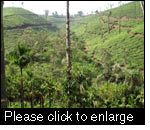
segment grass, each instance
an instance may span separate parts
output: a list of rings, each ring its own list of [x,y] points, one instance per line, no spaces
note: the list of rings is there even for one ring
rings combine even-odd
[[[4,17],[12,15],[18,15],[16,14],[20,15],[29,14],[34,14],[30,11],[26,10],[22,8],[12,7],[7,7],[5,8],[4,9]]]
[[[144,34],[144,30],[143,27],[144,29],[144,24],[142,24],[144,23],[140,24],[133,29],[132,30],[133,33],[137,33]]]
[[[121,6],[118,8],[118,7],[111,10],[113,16],[118,17],[126,16],[130,18],[142,17],[143,16],[142,11],[140,6],[140,2],[138,1],[134,1],[136,2],[131,2],[127,4],[125,4]],[[107,15],[108,11],[104,11],[106,12],[103,12],[103,14]]]
[[[79,37],[82,36],[86,43],[89,48],[88,53],[90,56],[94,50],[95,52],[95,57],[100,60],[101,58],[101,49],[104,48],[109,49],[109,50],[112,55],[111,59],[116,63],[123,63],[126,58],[128,65],[129,63],[129,68],[133,68],[140,69],[144,68],[144,37],[140,37],[133,34],[144,34],[144,21],[141,13],[137,13],[134,7],[136,6],[136,9],[140,8],[138,4],[140,3],[136,2],[132,2],[130,3],[117,8],[112,9],[112,16],[110,17],[110,21],[112,24],[117,20],[113,20],[113,17],[117,17],[118,16],[121,9],[123,10],[123,13],[119,16],[126,16],[130,19],[122,20],[120,21],[121,25],[121,31],[119,34],[118,29],[118,25],[115,26],[115,28],[111,29],[110,33],[108,33],[107,18],[102,16],[101,14],[97,15],[93,15],[80,18],[78,24],[72,26],[71,30],[73,30]],[[102,23],[101,19],[102,19],[107,23]],[[86,26],[82,24],[80,23],[86,23]],[[104,16],[106,12],[103,12]],[[103,38],[102,37],[102,33],[103,35],[104,33]],[[141,12],[140,9],[139,12]]]
[[[22,8],[6,7],[8,8],[4,8],[4,19],[3,17],[4,21],[4,27],[11,27],[27,24],[42,24],[47,23],[46,19],[45,19],[42,17],[38,16],[38,15],[31,12]]]

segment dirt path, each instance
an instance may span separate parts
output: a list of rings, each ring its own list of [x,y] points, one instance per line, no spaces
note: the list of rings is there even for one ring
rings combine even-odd
[[[48,24],[26,24],[18,26],[10,27],[6,27],[5,30],[19,29],[25,29],[23,28],[33,27],[46,26],[51,26],[53,24],[50,23],[46,23]]]
[[[136,20],[140,18],[141,17],[137,18],[128,18],[127,16],[123,16],[119,18],[119,19],[123,21],[132,20]],[[118,18],[117,17],[111,16],[109,18],[113,20],[118,20]],[[102,18],[107,18],[109,17],[107,15],[103,15]]]
[[[144,34],[135,34],[135,36],[144,37]]]
[[[133,36],[144,37],[144,34],[138,33],[132,33],[131,30],[132,26],[123,25],[121,26],[120,27],[120,28],[124,28],[127,29],[129,34]],[[111,30],[114,28],[118,28],[118,26],[119,28],[118,22],[114,21],[114,23],[109,23],[110,29]],[[125,16],[123,16],[119,19],[122,21],[129,20],[134,20],[139,18],[129,18]],[[101,23],[107,25],[108,24],[107,21],[106,22],[103,18],[107,18],[107,16],[102,16],[102,17],[100,20]],[[119,20],[115,17],[111,16],[110,18],[114,20]]]
[[[144,37],[144,34],[138,33],[130,33],[131,35],[140,37]]]

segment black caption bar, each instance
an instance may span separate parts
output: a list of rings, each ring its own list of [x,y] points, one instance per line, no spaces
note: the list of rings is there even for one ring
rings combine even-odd
[[[145,125],[145,109],[143,108],[130,108],[132,109],[124,108],[112,108],[108,109],[102,108],[56,108],[42,108],[44,109],[38,108],[33,109],[29,108],[22,109],[20,108],[11,108],[7,109],[0,109],[0,124],[5,125],[27,125],[25,124],[32,125]]]

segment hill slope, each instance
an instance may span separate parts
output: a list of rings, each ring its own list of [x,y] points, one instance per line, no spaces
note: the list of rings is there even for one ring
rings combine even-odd
[[[111,10],[109,10],[113,13],[108,17],[108,11],[102,12],[98,14],[89,16],[82,17],[75,19],[74,24],[72,24],[72,31],[74,31],[78,36],[83,38],[86,42],[87,53],[97,62],[103,62],[101,61],[102,55],[102,51],[103,49],[107,49],[111,56],[111,60],[115,63],[118,63],[123,65],[125,64],[130,68],[139,69],[143,70],[144,66],[144,20],[142,16],[141,18],[141,13],[140,4],[137,2],[132,2],[128,4]],[[134,10],[135,5],[138,10]],[[119,9],[123,11],[120,13]],[[140,13],[134,13],[136,12],[134,11],[138,12]]]
[[[45,19],[39,16],[38,15],[31,12],[22,8],[10,7],[6,7],[8,8],[4,8],[4,27],[8,28],[9,27],[22,26],[20,25],[32,24],[30,25],[35,24],[33,25],[38,24],[44,24],[48,23]]]
[[[124,4],[119,7],[112,9],[111,12],[113,16],[118,17],[126,16],[130,18],[140,17],[143,16],[142,10],[141,9],[140,2],[138,1],[134,2],[132,2],[125,4]],[[106,11],[102,13],[107,14],[109,10],[106,10],[108,11]]]
[[[23,83],[25,92],[24,94],[26,107],[30,107],[33,101],[34,108],[41,107],[52,107],[57,108],[63,107],[64,108],[68,107],[69,102],[69,107],[84,108],[96,107],[99,108],[115,108],[119,107],[124,108],[138,108],[144,107],[144,21],[140,13],[135,13],[133,7],[140,4],[136,1],[108,11],[81,17],[75,17],[70,19],[71,23],[70,25],[71,29],[70,37],[71,43],[71,49],[72,77],[70,81],[66,80],[66,56],[65,37],[66,33],[65,26],[65,18],[49,18],[49,21],[57,22],[54,24],[60,28],[56,30],[46,29],[44,27],[36,28],[31,27],[23,29],[18,28],[13,30],[5,30],[4,36],[5,44],[5,58],[11,63],[6,65],[7,93],[9,100],[14,102],[8,106],[11,107],[20,107],[19,98],[20,100],[20,83],[21,79],[18,65],[13,64],[14,59],[12,54],[17,54],[19,58],[15,58],[15,62],[21,59],[26,60],[31,59],[29,64],[23,68],[23,75],[24,83]],[[17,23],[9,24],[10,27],[21,26],[24,24],[35,24],[31,22],[37,22],[36,25],[40,24],[40,22],[35,20],[32,13],[22,10],[19,15],[16,10],[11,16],[12,11],[8,11],[4,16],[5,20],[10,22],[12,16],[14,21],[20,21]],[[16,52],[18,44],[27,46],[29,50],[26,55],[21,55],[20,50]],[[30,101],[31,93],[36,94]],[[36,95],[40,95],[37,98]],[[138,11],[140,12],[140,7]],[[37,17],[41,19],[38,15]]]
[[[17,44],[18,40],[23,33],[24,32],[26,32],[26,29],[30,28],[31,30],[35,31],[36,34],[37,30],[43,30],[51,32],[53,32],[57,30],[57,27],[46,20],[45,18],[31,12],[22,8],[10,7],[6,7],[8,8],[4,8],[3,20],[4,20],[3,22],[5,30],[4,37],[6,52],[6,53],[13,49],[13,47]]]

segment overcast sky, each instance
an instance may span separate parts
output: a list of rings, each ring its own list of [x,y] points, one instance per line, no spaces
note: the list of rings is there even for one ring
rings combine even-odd
[[[66,1],[8,1],[4,1],[4,7],[22,7],[33,12],[37,14],[44,14],[44,10],[46,9],[50,11],[50,14],[52,14],[52,12],[57,11],[59,15],[60,14],[66,14]],[[77,14],[78,11],[82,11],[85,13],[83,14],[91,13],[91,11],[102,10],[106,9],[107,3],[114,4],[114,7],[118,6],[118,1],[70,1],[70,14]],[[127,1],[122,1],[122,3],[127,3]],[[23,6],[21,3],[23,2]]]

